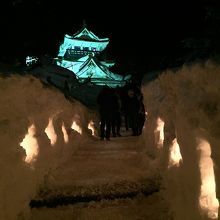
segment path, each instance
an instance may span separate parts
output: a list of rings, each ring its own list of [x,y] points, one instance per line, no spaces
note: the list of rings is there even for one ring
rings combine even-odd
[[[169,219],[165,202],[157,191],[159,190],[159,180],[158,175],[149,170],[149,161],[146,154],[143,153],[138,145],[138,141],[139,137],[125,136],[123,137],[111,138],[111,141],[101,141],[97,139],[91,140],[86,146],[82,146],[72,155],[71,159],[62,164],[62,165],[52,172],[43,189],[32,205],[36,207],[50,206],[52,209],[45,208],[32,209],[33,220],[38,218],[42,219],[47,216],[51,215],[55,219],[77,219],[81,220],[88,219],[142,219]],[[168,218],[158,218],[158,211]],[[144,209],[144,207],[150,207],[151,211]],[[155,218],[152,217],[154,214]]]

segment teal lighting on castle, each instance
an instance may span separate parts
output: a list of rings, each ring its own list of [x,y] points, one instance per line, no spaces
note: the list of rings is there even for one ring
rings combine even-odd
[[[55,59],[56,64],[69,70],[73,72],[78,80],[83,83],[89,79],[93,83],[97,85],[107,85],[111,87],[124,86],[127,80],[132,76],[128,75],[124,77],[118,74],[113,73],[109,70],[114,64],[114,62],[105,60],[99,60],[97,56],[101,57],[101,52],[106,48],[109,43],[109,38],[100,38],[92,32],[88,30],[84,24],[84,27],[76,33],[72,35],[65,34],[63,42],[60,46],[59,49],[58,55]]]

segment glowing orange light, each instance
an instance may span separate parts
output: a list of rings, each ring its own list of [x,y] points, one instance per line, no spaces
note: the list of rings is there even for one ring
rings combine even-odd
[[[163,146],[164,136],[164,122],[159,116],[157,119],[157,126],[154,132],[155,140],[158,148],[161,148]]]
[[[54,145],[55,144],[57,140],[57,136],[54,129],[53,123],[53,119],[51,118],[49,118],[49,122],[45,130],[45,132],[50,140],[51,144],[52,145]]]
[[[64,125],[64,123],[62,123],[62,129],[64,141],[66,143],[70,142],[69,141],[69,137],[67,133],[66,129]]]
[[[36,130],[36,129],[33,123],[28,129],[28,133],[25,136],[23,140],[20,144],[20,146],[24,148],[26,152],[26,155],[25,162],[30,163],[35,161],[37,157],[39,150],[39,148],[37,140],[35,136]]]
[[[95,131],[94,122],[91,120],[88,125],[88,130],[89,128],[92,132],[93,137],[95,135]]]
[[[82,134],[82,128],[75,122],[77,121],[73,121],[71,128],[76,131],[80,134]]]
[[[210,145],[206,140],[197,138],[197,142],[198,140],[197,150],[199,151],[200,155],[200,159],[199,164],[201,179],[201,185],[200,192],[199,203],[201,210],[207,214],[208,218],[213,219],[218,219],[218,212],[219,202],[217,198],[216,197],[216,186],[214,172],[213,166],[213,162],[211,158],[211,149]]]
[[[169,161],[168,168],[172,167],[173,166],[179,166],[181,161],[182,161],[182,156],[180,152],[179,144],[177,142],[176,137],[172,142],[172,146],[171,144],[169,151],[170,149],[169,155],[170,153],[169,157]]]

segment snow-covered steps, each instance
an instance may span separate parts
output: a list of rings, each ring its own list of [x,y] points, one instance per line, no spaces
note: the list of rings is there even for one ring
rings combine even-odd
[[[57,220],[116,220],[173,220],[166,202],[160,194],[161,193],[153,193],[152,195],[146,196],[141,194],[131,199],[127,198],[111,200],[102,200],[98,202],[93,201],[86,203],[81,203],[69,205],[62,206],[58,206],[55,208],[50,207],[50,208],[45,207],[39,208],[32,208],[30,220],[46,220],[50,219]]]
[[[80,203],[99,202],[103,200],[129,199],[132,199],[140,195],[144,195],[147,196],[159,191],[160,187],[160,181],[159,177],[154,179],[144,179],[137,182],[130,182],[125,180],[123,181],[108,183],[101,185],[86,185],[67,187],[60,188],[54,189],[43,189],[39,192],[38,197],[34,199],[30,202],[30,206],[33,208],[46,206],[47,207],[57,207],[55,206],[74,204]]]
[[[147,155],[138,148],[138,137],[124,137],[120,138],[114,138],[110,141],[106,141],[94,140],[78,148],[69,158],[58,165],[56,169],[52,170],[45,179],[37,196],[31,201],[30,205],[32,208],[37,207],[55,207],[61,205],[78,204],[83,203],[100,202],[104,200],[134,199],[140,195],[147,196],[159,191],[161,179],[158,173],[152,171],[149,167],[149,161]]]

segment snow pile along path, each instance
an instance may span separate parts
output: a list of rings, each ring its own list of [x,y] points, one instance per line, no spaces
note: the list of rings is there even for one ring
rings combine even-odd
[[[23,76],[14,74],[15,75],[0,78],[0,90],[2,94],[0,101],[0,138],[1,142],[0,165],[1,174],[0,189],[0,219],[10,220],[19,219],[119,219],[149,219],[153,220],[160,219],[157,215],[168,217],[168,210],[166,203],[158,192],[160,187],[160,175],[157,169],[144,151],[143,136],[133,137],[129,134],[123,133],[121,138],[112,138],[111,142],[100,141],[97,134],[99,126],[97,113],[87,108],[75,100],[67,100],[59,90],[44,84],[37,79],[27,75]],[[150,211],[142,208],[149,207]]]

